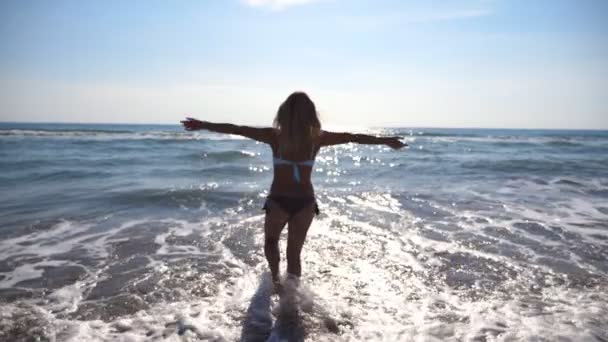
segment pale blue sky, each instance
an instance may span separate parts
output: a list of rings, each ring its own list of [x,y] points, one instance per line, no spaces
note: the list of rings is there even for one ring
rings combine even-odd
[[[381,126],[597,128],[608,128],[608,1],[574,0],[459,0],[447,1],[347,0],[248,0],[36,1],[2,0],[0,4],[0,121],[173,123],[187,114],[208,120],[260,125],[269,124],[280,102],[293,90],[307,90],[319,108],[325,123],[332,125]]]

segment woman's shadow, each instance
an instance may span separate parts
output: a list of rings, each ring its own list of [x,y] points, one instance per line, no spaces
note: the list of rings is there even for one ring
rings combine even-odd
[[[258,287],[252,298],[243,323],[240,342],[274,341],[304,341],[305,331],[301,312],[298,301],[298,295],[297,288],[291,284],[287,283],[279,293],[279,303],[277,308],[272,309],[272,302],[273,286],[270,280],[270,275],[266,272],[261,275]],[[273,325],[273,311],[276,318]]]

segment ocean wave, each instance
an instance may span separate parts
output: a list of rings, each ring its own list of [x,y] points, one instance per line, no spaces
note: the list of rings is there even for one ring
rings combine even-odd
[[[174,189],[148,188],[146,189],[140,189],[120,191],[113,191],[101,196],[111,204],[122,206],[139,207],[185,208],[199,208],[204,204],[219,209],[223,209],[238,205],[240,200],[254,196],[250,193],[246,193],[237,191],[220,191],[216,189],[210,191],[204,188],[184,189]]]
[[[211,152],[203,153],[202,158],[211,160],[217,162],[227,162],[245,160],[253,158],[257,155],[255,153],[247,151],[243,151],[229,150],[231,151]]]
[[[456,135],[452,136],[447,135],[443,136],[435,136],[407,137],[404,139],[415,139],[413,140],[422,139],[419,141],[429,140],[436,143],[460,143],[458,142],[484,143],[504,147],[528,145],[536,145],[559,148],[560,147],[571,147],[608,148],[608,139],[595,138],[591,139],[584,137],[572,137],[568,138],[560,137],[544,137],[522,136],[460,136]]]
[[[44,129],[28,130],[30,129],[11,129],[7,130],[0,130],[0,136],[25,136],[29,137],[40,136],[93,136],[106,134],[107,135],[111,135],[130,134],[134,131],[120,130],[93,130],[95,129],[87,130],[65,129],[60,130]]]
[[[60,181],[67,180],[72,181],[86,179],[106,179],[114,175],[110,172],[98,170],[49,170],[45,172],[39,171],[35,171],[31,173],[27,174],[28,181]]]
[[[157,131],[144,131],[112,130],[79,130],[63,129],[59,130],[41,129],[32,130],[26,129],[10,129],[6,130],[0,130],[0,137],[17,137],[40,138],[69,138],[100,139],[115,140],[113,139],[124,140],[143,140],[147,139],[158,140],[240,140],[245,138],[237,136],[224,134],[217,134],[205,132]]]
[[[550,174],[556,172],[562,172],[575,171],[579,169],[578,163],[574,162],[566,162],[559,160],[533,159],[523,158],[521,159],[486,160],[479,160],[461,163],[461,167],[466,169],[487,170],[498,173],[513,173],[520,172],[541,173]]]
[[[400,136],[410,144],[423,142],[442,143],[458,143],[462,142],[479,143],[483,143],[507,147],[515,145],[519,146],[526,145],[545,145],[548,147],[593,147],[608,148],[608,134],[604,131],[538,131],[516,130],[484,130],[486,129],[472,130],[422,131],[403,129],[387,129],[382,131],[383,134]]]
[[[479,135],[468,134],[456,133],[449,133],[429,132],[409,132],[405,134],[408,135],[412,136],[433,137],[475,137]]]
[[[427,129],[421,128],[417,129],[399,128],[387,128],[380,130],[385,133],[393,135],[410,136],[441,137],[519,137],[526,136],[530,137],[561,138],[581,138],[594,139],[601,138],[608,139],[608,132],[604,130],[546,130],[512,129]]]

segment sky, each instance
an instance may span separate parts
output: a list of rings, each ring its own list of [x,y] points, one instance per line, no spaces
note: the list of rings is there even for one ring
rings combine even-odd
[[[418,0],[118,0],[91,1],[71,0],[0,0],[0,121],[24,122],[175,123],[187,115],[210,121],[263,126],[270,125],[279,105],[292,91],[305,90],[315,102],[324,124],[361,126],[547,128],[608,129],[608,0]]]

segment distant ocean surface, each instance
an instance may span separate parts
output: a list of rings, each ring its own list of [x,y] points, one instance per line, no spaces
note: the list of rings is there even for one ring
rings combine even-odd
[[[608,341],[608,131],[507,130],[481,129],[370,129],[370,134],[401,134],[411,147],[397,152],[382,146],[344,145],[323,149],[317,158],[313,180],[322,214],[313,222],[303,253],[303,278],[299,289],[281,296],[271,295],[263,249],[263,203],[272,178],[271,151],[266,145],[237,137],[206,132],[184,132],[178,125],[101,125],[0,123],[0,341],[263,341],[276,338],[316,341]]]

